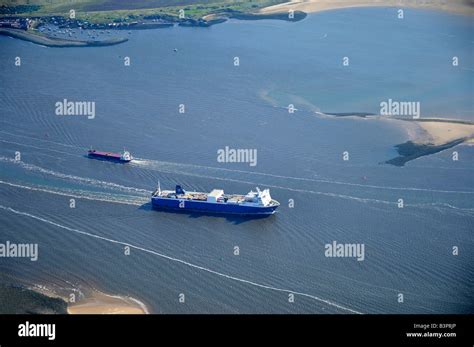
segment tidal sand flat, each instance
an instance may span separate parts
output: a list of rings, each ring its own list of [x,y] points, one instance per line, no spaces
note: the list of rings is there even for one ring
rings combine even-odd
[[[427,138],[417,140],[418,143],[429,143],[435,145],[441,145],[459,139],[466,139],[468,140],[474,136],[474,124],[466,122],[462,122],[453,120],[422,120],[415,123],[427,133]]]
[[[316,112],[318,116],[327,117],[356,119],[361,118],[370,121],[388,121],[394,126],[399,126],[406,130],[410,140],[404,143],[395,145],[397,151],[400,156],[389,160],[384,163],[386,163],[398,166],[402,166],[407,162],[423,156],[431,155],[450,148],[465,142],[471,142],[474,138],[474,123],[469,121],[444,118],[411,119],[394,117],[390,118],[365,112],[346,112],[342,113],[328,112]]]
[[[403,166],[408,162],[423,156],[431,155],[449,149],[465,142],[471,141],[474,137],[474,124],[464,121],[445,119],[423,119],[419,120],[400,120],[403,122],[410,122],[422,131],[408,131],[412,140],[406,142],[395,146],[399,156],[385,162],[397,166]]]
[[[134,298],[122,296],[116,296],[108,295],[104,293],[96,291],[93,291],[88,297],[75,304],[70,304],[67,309],[68,314],[147,314],[148,310],[144,304]]]
[[[149,313],[145,304],[138,300],[128,296],[116,295],[112,295],[93,289],[88,289],[81,291],[55,287],[39,285],[34,285],[2,283],[0,286],[0,312],[8,314],[114,314],[145,314]],[[70,295],[74,293],[75,304],[70,302]]]
[[[386,161],[387,164],[391,164],[397,166],[404,166],[408,162],[416,159],[420,157],[434,154],[448,149],[458,145],[464,142],[464,139],[458,139],[439,145],[425,144],[415,143],[411,141],[406,142],[395,146],[400,156]]]
[[[376,6],[385,7],[390,7],[394,6],[401,7],[407,7],[423,9],[431,9],[449,11],[449,12],[467,14],[473,14],[474,8],[472,2],[463,0],[448,0],[450,1],[440,0],[423,1],[415,0],[306,0],[300,1],[296,0],[263,8],[259,12],[264,14],[288,12],[290,9],[295,11],[297,10],[309,13],[337,9],[355,7],[372,7]]]
[[[2,286],[1,290],[5,290],[3,287],[21,293],[24,298],[25,306],[37,313],[44,313],[95,314],[145,314],[149,313],[145,304],[138,300],[129,296],[107,294],[96,289],[88,288],[89,289],[74,290],[62,288],[48,287],[40,285],[36,285],[28,287],[24,286],[18,287],[9,286],[11,287]],[[71,294],[74,294],[74,302],[71,302]]]
[[[361,117],[316,117],[310,108],[340,112],[355,110],[378,114],[380,101],[390,99],[421,101],[424,115],[443,115],[470,120],[470,81],[465,74],[472,69],[469,33],[473,25],[462,15],[412,9],[403,21],[398,19],[394,8],[359,8],[316,13],[295,24],[283,21],[230,21],[207,29],[176,27],[169,30],[135,30],[126,44],[100,48],[76,49],[47,49],[2,36],[0,83],[9,87],[1,89],[2,128],[0,132],[0,214],[2,239],[39,243],[39,261],[32,267],[29,260],[7,259],[0,261],[0,272],[28,282],[75,289],[90,288],[141,300],[151,313],[471,313],[473,268],[469,249],[462,246],[472,244],[473,198],[472,178],[474,146],[457,146],[461,160],[453,163],[447,151],[421,158],[403,168],[378,164],[398,155],[393,146],[411,139],[401,127]],[[160,181],[163,188],[179,185],[197,192],[221,188],[228,192],[245,192],[256,187],[271,189],[271,195],[283,203],[278,213],[268,219],[241,221],[205,216],[191,216],[154,211],[149,207],[150,193]],[[367,252],[363,261],[325,256],[325,245],[334,241],[363,243]],[[88,159],[85,155],[90,145],[105,150],[129,149],[138,160],[125,165]],[[65,99],[97,103],[97,117],[55,115],[54,104]],[[258,164],[216,162],[216,151],[224,147],[258,149]],[[72,306],[89,310],[103,303],[84,294]],[[450,60],[454,50],[460,58],[461,65],[454,69]],[[422,137],[423,130],[413,122],[392,120],[418,130]],[[100,308],[115,313],[122,301]],[[261,90],[268,90],[273,105],[258,95]],[[121,58],[132,54],[132,66],[125,67]],[[131,255],[124,255],[123,244],[133,245]],[[294,103],[298,111],[289,115],[287,104]],[[22,67],[12,64],[15,56],[22,56]],[[343,66],[341,57],[351,56],[350,66]],[[403,198],[408,208],[397,208],[398,198]],[[461,245],[459,255],[453,256],[452,245]],[[177,105],[186,104],[186,114],[179,113]],[[397,302],[398,293],[404,293],[405,303]],[[179,302],[179,293],[187,295],[185,304]],[[234,56],[240,56],[240,66],[234,66]],[[288,302],[289,293],[295,293],[295,302]],[[341,154],[346,151],[351,155],[346,162]]]

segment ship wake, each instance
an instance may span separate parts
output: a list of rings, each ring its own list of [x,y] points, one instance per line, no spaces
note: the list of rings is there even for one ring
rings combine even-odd
[[[325,304],[341,311],[353,314],[363,314],[361,312],[338,303],[331,300],[325,299],[315,295],[279,287],[273,285],[265,284],[227,274],[193,263],[161,253],[157,251],[114,239],[108,238],[102,236],[66,226],[44,218],[25,212],[16,210],[10,207],[0,205],[0,209],[19,215],[31,218],[41,222],[49,224],[65,230],[100,240],[129,247],[167,260],[176,263],[218,276],[230,280],[246,284],[255,287],[263,289],[291,294],[309,298]]]

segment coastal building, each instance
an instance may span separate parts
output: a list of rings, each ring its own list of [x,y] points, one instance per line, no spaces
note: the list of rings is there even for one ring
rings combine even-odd
[[[21,18],[13,19],[5,18],[0,20],[0,28],[11,28],[16,29],[27,30],[29,26],[29,21],[30,20]]]

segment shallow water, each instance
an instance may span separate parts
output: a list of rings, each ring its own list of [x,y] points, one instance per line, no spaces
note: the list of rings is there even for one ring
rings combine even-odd
[[[0,200],[1,240],[39,243],[40,259],[34,263],[26,259],[0,259],[0,272],[6,281],[17,280],[71,290],[93,287],[108,293],[128,295],[143,301],[153,313],[247,312],[364,313],[472,313],[473,243],[473,146],[456,146],[460,160],[452,161],[452,150],[415,160],[402,168],[379,164],[397,155],[393,145],[407,141],[407,131],[388,122],[318,117],[314,112],[379,112],[379,102],[389,99],[421,101],[422,116],[442,116],[472,120],[472,24],[467,17],[436,12],[405,10],[405,20],[396,19],[396,10],[367,8],[322,12],[297,23],[274,21],[232,21],[209,28],[176,28],[133,32],[128,43],[112,47],[51,49],[0,36],[1,129],[0,134]],[[272,196],[283,204],[276,215],[263,219],[198,216],[151,211],[149,196],[159,180],[163,189],[179,184],[190,190],[207,191],[219,187],[230,193],[245,193],[256,186],[271,189]],[[54,104],[61,100],[96,101],[96,118],[56,116]],[[258,165],[217,163],[217,150],[225,147],[258,149]],[[365,244],[365,260],[325,257],[324,245],[333,241]],[[88,159],[84,155],[90,146],[105,150],[129,149],[138,160],[126,165]],[[453,54],[462,62],[456,69],[450,64]],[[290,115],[285,107],[293,102],[298,110]],[[22,67],[12,65],[15,56],[21,56]],[[287,301],[289,292],[297,293],[294,304]],[[341,66],[344,55],[350,57],[350,66]],[[76,197],[76,208],[69,208],[70,197]],[[124,256],[123,247],[130,245],[132,254]],[[124,56],[132,59],[129,68],[123,65]],[[342,161],[342,152],[349,151],[349,161]],[[452,246],[459,246],[459,255],[452,256]],[[240,67],[233,66],[234,56],[240,57]],[[404,293],[404,303],[397,303],[398,293]],[[21,153],[21,161],[13,161],[16,150]],[[404,199],[404,209],[396,207],[399,198]],[[185,104],[185,114],[178,113],[178,105]],[[185,303],[178,302],[180,292],[186,295]],[[234,255],[234,246],[239,246],[240,255]]]

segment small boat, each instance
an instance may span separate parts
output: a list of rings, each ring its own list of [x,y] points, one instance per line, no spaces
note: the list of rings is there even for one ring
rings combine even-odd
[[[118,153],[108,152],[98,151],[94,149],[90,149],[89,151],[88,149],[88,157],[113,161],[123,162],[124,163],[129,162],[133,160],[133,158],[130,152],[124,150],[122,153]]]

